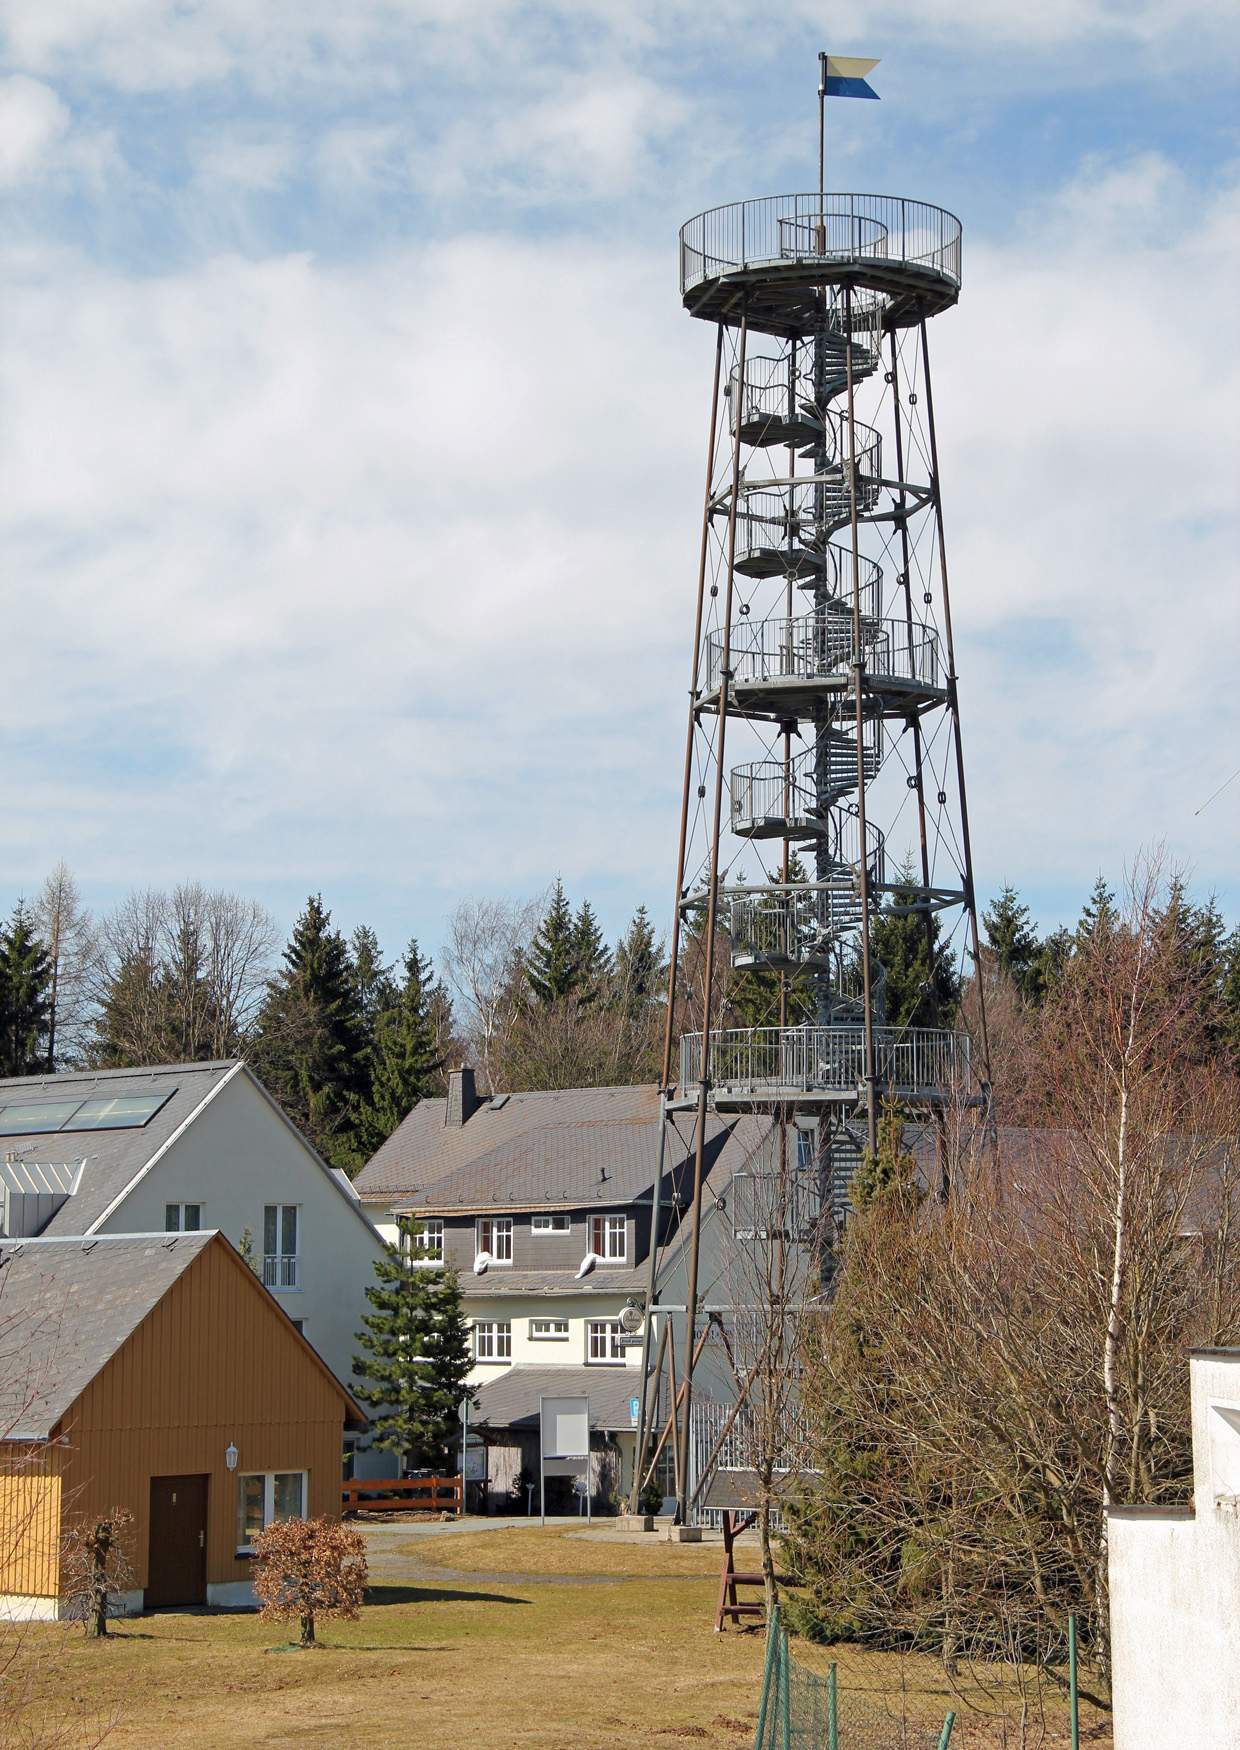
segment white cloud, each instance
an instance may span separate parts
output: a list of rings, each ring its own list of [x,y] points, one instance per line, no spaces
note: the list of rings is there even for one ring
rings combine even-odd
[[[335,266],[306,255],[216,259],[160,276],[126,275],[67,252],[13,251],[6,262],[0,538],[18,577],[5,634],[20,655],[20,742],[7,758],[11,799],[0,830],[6,867],[32,880],[60,853],[91,883],[201,876],[236,883],[346,884],[363,868],[392,889],[435,894],[462,882],[531,892],[559,868],[577,891],[602,880],[659,906],[670,881],[711,338],[677,310],[665,249],[479,235],[466,208],[467,235]],[[1237,642],[1235,420],[1240,393],[1227,304],[1240,267],[1240,207],[1233,185],[1194,186],[1160,158],[1090,165],[1076,181],[1017,215],[1007,243],[967,244],[962,308],[934,324],[935,368],[979,877],[1084,882],[1160,833],[1212,879],[1233,867],[1240,837],[1227,797],[1194,823],[1190,811],[1230,772],[1240,719],[1231,669]],[[608,177],[627,174],[638,135],[622,102],[599,156]],[[575,151],[571,115],[539,136],[547,154]]]
[[[68,108],[47,84],[19,74],[0,79],[0,188],[11,188],[40,172],[70,128],[70,114]]]

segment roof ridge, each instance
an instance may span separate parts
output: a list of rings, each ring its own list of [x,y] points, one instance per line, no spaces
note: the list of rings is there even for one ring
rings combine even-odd
[[[239,1057],[225,1059],[192,1061],[174,1064],[140,1066],[132,1068],[61,1070],[22,1077],[0,1077],[0,1093],[9,1088],[58,1087],[73,1082],[90,1082],[115,1079],[152,1079],[160,1077],[229,1069],[246,1060]]]

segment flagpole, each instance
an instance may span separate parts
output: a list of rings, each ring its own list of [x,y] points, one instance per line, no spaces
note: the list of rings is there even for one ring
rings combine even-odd
[[[818,156],[818,193],[819,203],[817,237],[817,254],[825,255],[825,103],[828,55],[826,51],[819,51],[820,77],[818,92],[819,103]]]

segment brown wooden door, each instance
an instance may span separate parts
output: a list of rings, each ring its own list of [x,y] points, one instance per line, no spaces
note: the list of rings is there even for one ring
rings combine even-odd
[[[149,1565],[145,1604],[147,1609],[206,1603],[206,1552],[208,1477],[203,1476],[152,1477],[150,1493]]]

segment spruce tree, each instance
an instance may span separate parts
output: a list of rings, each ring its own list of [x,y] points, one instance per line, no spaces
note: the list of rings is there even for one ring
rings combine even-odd
[[[594,1002],[601,995],[612,971],[612,958],[596,916],[588,900],[583,900],[573,924],[571,949],[574,965],[573,992],[582,1003]]]
[[[433,1267],[419,1261],[414,1248],[403,1256],[393,1245],[375,1262],[376,1281],[365,1289],[372,1311],[363,1315],[364,1330],[356,1335],[361,1351],[354,1362],[358,1398],[371,1410],[372,1442],[382,1449],[401,1454],[408,1466],[440,1466],[454,1444],[462,1398],[474,1395],[465,1383],[473,1365],[469,1331],[456,1272]]]
[[[905,1115],[896,1103],[884,1100],[877,1127],[877,1151],[865,1148],[861,1162],[851,1181],[850,1196],[855,1209],[861,1210],[880,1200],[914,1211],[921,1197],[916,1177],[916,1159],[904,1146]]]
[[[1103,876],[1099,874],[1076,927],[1077,942],[1087,941],[1098,931],[1106,932],[1114,926],[1118,919],[1114,894],[1107,884]]]
[[[18,902],[8,926],[0,934],[0,1076],[23,1076],[39,1073],[46,1065],[48,1032],[52,1015],[51,960],[44,945],[35,934],[33,924],[23,902]]]
[[[577,930],[571,907],[561,881],[557,878],[549,906],[532,940],[525,961],[525,976],[531,995],[538,1005],[547,1006],[572,993],[578,985]]]
[[[889,896],[887,904],[871,924],[871,955],[885,975],[886,1023],[894,1027],[942,1027],[952,1024],[960,999],[960,984],[951,948],[942,941],[938,914],[930,913],[929,945],[923,911],[907,909],[920,899],[911,870],[906,866],[901,875],[901,886]]]
[[[411,941],[403,960],[404,978],[391,1005],[378,1016],[375,1027],[369,1094],[360,1111],[356,1135],[357,1144],[364,1157],[372,1155],[430,1089],[443,1061],[434,1006],[437,988],[430,963],[421,958],[416,940]]]
[[[635,1014],[658,999],[662,992],[665,970],[663,960],[646,907],[640,905],[615,950],[613,984],[616,1001],[630,1015]]]
[[[998,897],[985,911],[982,918],[988,950],[999,971],[1009,977],[1022,997],[1034,1001],[1039,993],[1038,974],[1039,940],[1033,927],[1028,907],[1021,902],[1015,888],[1005,883]]]
[[[367,1041],[354,973],[344,936],[331,927],[331,916],[318,895],[310,897],[284,952],[284,969],[271,982],[259,1019],[254,1056],[257,1072],[284,1108],[330,1162],[354,1173],[362,1163],[354,1135],[358,1110],[370,1086]]]
[[[377,934],[368,925],[358,925],[350,938],[350,958],[358,1011],[368,1043],[373,1047],[382,1018],[398,1001],[398,991],[391,967],[384,962]]]

